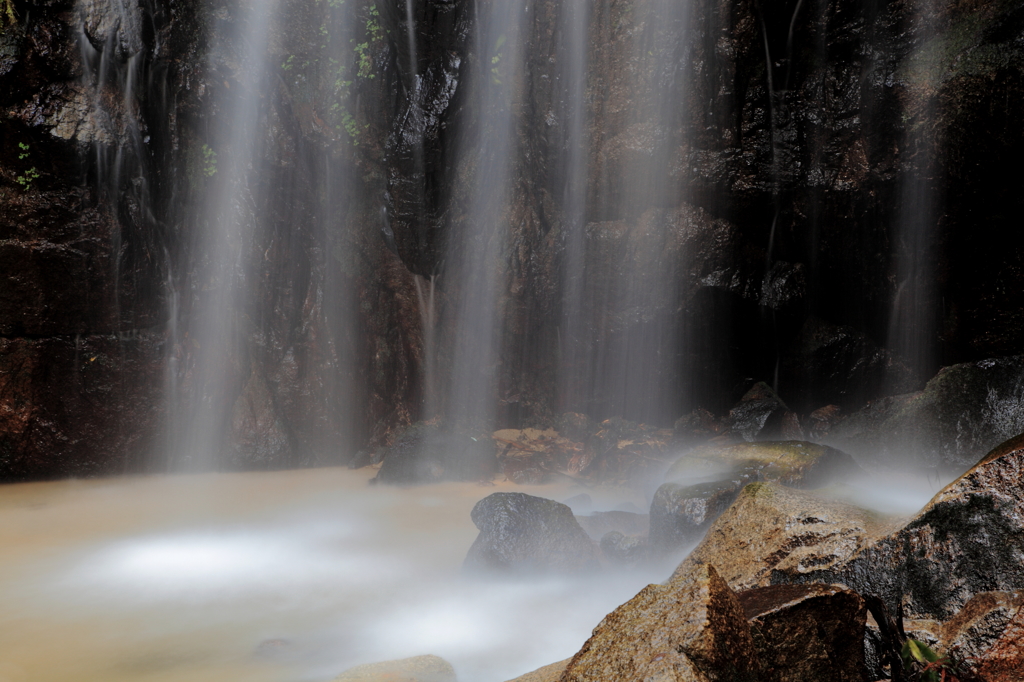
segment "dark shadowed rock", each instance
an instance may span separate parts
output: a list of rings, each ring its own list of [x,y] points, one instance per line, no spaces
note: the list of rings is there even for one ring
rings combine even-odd
[[[489,437],[471,435],[460,431],[445,431],[435,425],[421,423],[412,426],[405,430],[385,452],[382,466],[374,481],[390,484],[411,484],[445,480],[479,480],[492,477],[497,467],[493,443]]]
[[[743,396],[738,404],[730,410],[725,420],[726,432],[747,441],[772,438],[779,438],[782,434],[783,418],[790,410],[785,404],[765,382],[758,382]]]
[[[650,515],[650,542],[653,551],[662,554],[673,552],[699,540],[707,529],[735,500],[745,482],[737,480],[730,480],[686,486],[673,483],[663,484],[656,492],[652,500]]]
[[[821,567],[841,565],[868,543],[881,527],[878,521],[862,510],[852,506],[829,501],[805,492],[789,489],[774,483],[753,483],[746,486],[733,504],[710,528],[702,541],[676,570],[670,581],[685,577],[698,564],[713,563],[733,589],[744,589],[776,583],[797,582],[802,575],[814,575]],[[825,580],[808,578],[806,582],[826,582]]]
[[[906,466],[952,467],[961,471],[999,443],[1024,431],[1024,356],[1013,356],[944,367],[920,392],[876,401],[839,423],[828,436],[827,442],[854,454],[884,463]]]
[[[349,669],[334,679],[334,682],[457,682],[453,666],[443,659],[432,655],[424,655],[409,658],[362,665]]]
[[[735,594],[710,565],[695,566],[672,585],[649,585],[632,599],[605,617],[579,652],[571,659],[562,678],[563,682],[606,682],[610,680],[659,680],[681,682],[737,682],[758,679],[758,668],[751,631]]]
[[[754,644],[760,660],[763,682],[818,682],[825,680],[840,682],[862,682],[864,678],[864,649],[863,644],[866,615],[864,601],[855,593],[836,586],[815,584],[798,586],[784,585],[769,586],[738,592],[737,597],[752,628]]]
[[[647,560],[649,551],[647,538],[643,536],[627,536],[618,531],[610,531],[603,536],[600,541],[600,546],[603,556],[611,563],[623,566],[637,566],[642,564]]]
[[[647,514],[625,511],[609,511],[607,512],[596,512],[583,516],[576,516],[578,522],[591,538],[597,540],[603,537],[606,533],[614,531],[620,532],[626,535],[647,535],[649,528],[649,518]]]
[[[698,408],[677,419],[673,427],[675,441],[685,444],[695,444],[707,440],[720,434],[724,428],[711,412],[703,408]]]
[[[465,569],[523,573],[576,573],[591,570],[597,566],[597,553],[593,543],[577,522],[568,506],[552,500],[519,493],[494,493],[474,505],[471,516],[480,533],[470,548],[464,563]]]
[[[794,580],[844,584],[864,594],[878,594],[892,610],[902,602],[909,617],[949,620],[977,593],[1016,590],[1024,587],[1024,435],[1001,444],[969,471],[938,493],[913,520],[862,549],[847,561],[806,573],[773,576],[773,583]]]

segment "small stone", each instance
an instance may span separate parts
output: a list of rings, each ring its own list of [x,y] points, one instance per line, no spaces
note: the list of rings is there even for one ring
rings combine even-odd
[[[333,682],[457,682],[453,667],[444,659],[431,655],[424,655],[409,658],[361,665],[350,669],[335,678]]]
[[[723,481],[686,486],[672,483],[663,484],[656,492],[652,500],[650,518],[650,541],[653,550],[660,554],[667,554],[681,549],[700,540],[707,529],[735,500],[742,486],[740,481]]]

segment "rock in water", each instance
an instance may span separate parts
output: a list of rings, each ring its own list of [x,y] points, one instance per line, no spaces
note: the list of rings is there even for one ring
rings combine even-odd
[[[789,489],[775,483],[751,483],[744,488],[735,502],[711,527],[703,540],[673,574],[671,581],[684,580],[697,564],[710,563],[716,566],[724,579],[736,590],[777,583],[804,582],[842,582],[820,578],[801,579],[808,575],[817,575],[822,567],[842,565],[877,534],[875,523],[864,511],[849,505],[824,500],[805,492]]]
[[[784,582],[790,579],[844,584],[864,594],[878,594],[893,611],[901,601],[909,617],[947,620],[963,608],[971,597],[982,592],[1024,589],[1024,436],[1019,436],[996,448],[965,474],[938,493],[912,521],[866,547],[845,563],[835,562],[819,571],[778,577],[774,582]]]
[[[497,467],[493,442],[490,438],[458,431],[448,431],[429,423],[417,423],[407,428],[390,448],[386,449],[382,466],[374,480],[381,483],[402,485],[450,480],[478,480],[492,477]]]
[[[453,667],[445,660],[433,655],[424,655],[404,659],[367,664],[351,668],[335,678],[333,682],[456,682],[456,676]]]
[[[698,478],[713,477],[713,480],[774,481],[790,487],[813,489],[865,473],[850,455],[832,447],[801,441],[764,441],[726,446],[704,446],[693,449],[677,460],[665,475],[665,481],[686,484]]]
[[[471,519],[481,531],[465,558],[464,567],[471,570],[481,569],[525,573],[575,573],[590,570],[597,566],[597,552],[594,544],[576,520],[568,506],[555,501],[520,493],[494,493],[477,503],[471,513]]]
[[[737,596],[752,629],[754,643],[762,669],[761,682],[863,682],[865,668],[864,635],[866,616],[865,603],[858,594],[836,586],[815,584],[811,585],[778,585],[742,591]]]
[[[744,682],[758,679],[758,667],[751,631],[736,595],[710,565],[699,565],[671,585],[649,585],[628,602],[609,614],[595,629],[592,636],[571,660],[561,678],[562,682],[656,681],[673,682]]]
[[[521,676],[509,681],[510,682],[559,682],[564,671],[570,659],[565,660],[553,663]]]
[[[744,484],[737,480],[730,480],[686,486],[667,482],[657,490],[652,500],[650,514],[650,545],[654,552],[664,555],[680,549],[700,539],[711,524],[734,502]]]

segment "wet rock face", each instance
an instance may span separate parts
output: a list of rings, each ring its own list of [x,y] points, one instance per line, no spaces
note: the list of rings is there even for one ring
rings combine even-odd
[[[721,681],[736,682],[759,679],[759,668],[751,632],[738,598],[710,565],[695,566],[674,585],[649,585],[631,600],[608,615],[595,629],[591,637],[569,663],[561,679],[565,682],[654,679],[681,682]]]
[[[752,628],[754,644],[761,664],[762,680],[785,682],[817,682],[825,679],[846,682],[863,682],[865,666],[863,641],[866,618],[866,610],[863,600],[855,593],[836,586],[835,585],[770,586],[738,592],[737,597]]]
[[[771,483],[754,483],[745,487],[730,508],[712,524],[702,541],[676,570],[670,582],[685,575],[698,563],[714,563],[723,577],[735,590],[780,583],[803,582],[843,582],[823,577],[822,567],[844,567],[858,551],[869,544],[879,531],[877,523],[864,511],[852,506],[833,502]]]
[[[957,615],[942,625],[942,650],[957,661],[963,661],[970,667],[979,667],[978,664],[986,659],[988,652],[1008,631],[1008,627],[1024,603],[1024,595],[1020,592],[986,592],[977,594],[968,601]],[[999,657],[997,648],[994,659]]]
[[[847,418],[828,434],[827,440],[836,446],[883,464],[888,460],[915,461],[925,467],[936,467],[961,471],[999,443],[1024,431],[1024,357],[1013,356],[945,367],[919,392],[879,400]]]
[[[481,532],[471,547],[464,562],[466,570],[529,574],[544,573],[577,573],[593,571],[597,566],[597,554],[594,544],[576,521],[569,507],[555,501],[519,493],[494,493],[476,504],[472,512],[472,520]]]
[[[1024,535],[1021,531],[1019,519],[1024,518],[1021,485],[1024,480],[1024,437],[1019,437],[1001,445],[965,474],[944,489],[908,524],[865,547],[847,561],[823,570],[778,577],[782,580],[839,582],[866,594],[877,594],[893,609],[902,601],[909,616],[947,620],[960,611],[973,595],[983,592],[1016,590],[1024,586]]]
[[[665,553],[678,550],[699,540],[710,525],[731,505],[738,495],[744,483],[732,480],[688,486],[667,483],[658,488],[651,502],[650,544],[656,552]]]
[[[163,399],[159,391],[163,357],[162,339],[154,334],[141,334],[129,339],[94,335],[77,337],[21,338],[0,338],[0,394],[5,408],[0,412],[0,481],[10,481],[77,476],[111,475],[148,470],[155,464],[144,457],[158,446]]]

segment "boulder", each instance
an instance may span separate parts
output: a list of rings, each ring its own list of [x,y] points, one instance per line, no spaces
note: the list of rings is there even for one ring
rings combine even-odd
[[[837,682],[863,682],[865,663],[864,638],[866,611],[863,599],[855,593],[837,586],[815,584],[811,585],[777,585],[742,591],[737,596],[752,629],[754,645],[760,660],[763,682],[818,682],[822,680]]]
[[[977,678],[984,682],[1019,682],[1024,665],[1024,609],[1018,609],[1015,615],[1006,625],[995,641],[984,654],[975,671]]]
[[[553,663],[521,676],[509,681],[510,682],[559,682],[564,671],[570,659],[565,660]]]
[[[715,565],[722,576],[734,589],[745,589],[772,584],[798,582],[842,582],[817,577],[823,567],[841,566],[886,528],[868,513],[850,505],[829,501],[806,492],[786,488],[778,484],[758,482],[747,485],[732,505],[712,524],[703,540],[676,570],[669,582],[686,578],[696,565],[707,563]],[[815,575],[817,579],[799,579],[806,575]]]
[[[577,522],[569,507],[556,501],[519,493],[493,493],[476,504],[470,515],[480,533],[470,548],[463,566],[469,570],[488,570],[517,573],[577,573],[593,569],[597,564],[597,551],[593,543]]]
[[[381,483],[404,485],[448,480],[470,480],[491,479],[497,468],[493,441],[486,436],[442,429],[435,424],[419,423],[408,427],[383,454],[383,463],[374,481]]]
[[[791,411],[785,404],[765,382],[758,382],[745,393],[739,403],[731,409],[725,421],[727,434],[733,435],[745,441],[752,441],[762,438],[777,438],[781,435],[785,415]]]
[[[698,565],[669,585],[649,585],[629,601],[611,613],[595,628],[591,637],[571,660],[561,678],[562,682],[654,680],[680,682],[737,682],[758,679],[758,665],[752,636],[742,608],[735,594],[711,565]]]
[[[1024,592],[986,592],[977,594],[969,600],[962,610],[943,625],[941,633],[942,637],[942,648],[954,661],[982,661],[989,650],[1006,630],[1010,622],[1024,604]]]
[[[800,441],[764,441],[723,446],[708,445],[692,449],[674,463],[665,475],[667,482],[690,483],[711,480],[733,479],[746,482],[759,481],[775,481],[787,486],[801,488],[817,488],[862,474],[862,470],[853,458],[845,452],[823,445]]]
[[[350,669],[335,678],[333,682],[456,682],[456,676],[453,667],[444,659],[431,655],[425,655],[408,658],[362,665]]]
[[[941,491],[906,525],[882,536],[845,562],[836,561],[812,571],[772,577],[774,582],[793,580],[844,584],[864,594],[875,594],[883,599],[891,611],[902,602],[909,617],[948,620],[961,610],[975,594],[985,592],[1024,589],[1024,436],[1018,436],[996,448],[975,466]]]
[[[645,536],[627,536],[617,531],[610,531],[603,536],[600,541],[600,546],[603,556],[611,563],[616,565],[633,567],[643,564],[647,559],[649,554],[648,541]]]
[[[943,467],[959,473],[996,445],[1024,431],[1024,356],[1012,356],[944,367],[927,384],[923,391],[875,401],[831,429],[827,442],[860,457],[876,459],[880,463],[899,463],[905,466]]]
[[[663,484],[656,492],[652,500],[650,514],[650,542],[653,552],[664,555],[683,548],[699,540],[711,524],[733,503],[744,483],[740,480],[731,480],[687,486],[671,483]]]
[[[647,536],[649,528],[649,515],[626,511],[617,511],[598,512],[576,517],[577,521],[592,539],[598,540],[610,532],[616,531],[626,535],[632,535]],[[565,502],[572,506],[569,501]]]

